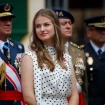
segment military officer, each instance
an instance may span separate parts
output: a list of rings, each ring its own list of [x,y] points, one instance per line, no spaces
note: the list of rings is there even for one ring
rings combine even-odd
[[[76,79],[77,79],[77,86],[79,94],[80,99],[79,101],[79,105],[88,105],[87,96],[87,76],[85,68],[85,56],[83,50],[77,45],[70,41],[69,41],[72,36],[72,25],[74,22],[74,18],[70,12],[63,10],[59,9],[55,9],[55,7],[53,10],[57,15],[59,19],[62,33],[62,36],[64,40],[66,53],[70,54],[72,57],[72,61],[74,66]]]
[[[88,78],[88,89],[89,101],[89,105],[105,105],[105,16],[95,16],[97,17],[93,17],[89,18],[84,21],[86,23],[87,31],[86,29],[86,34],[89,39],[89,42],[85,45],[84,49],[86,57],[86,63]]]
[[[24,51],[24,46],[20,43],[9,38],[10,35],[12,30],[12,19],[16,17],[14,16],[16,15],[12,14],[13,6],[7,3],[2,3],[4,4],[0,4],[0,105],[25,105],[25,104],[22,97],[21,88],[21,84],[19,70],[20,61],[21,53],[25,52]]]

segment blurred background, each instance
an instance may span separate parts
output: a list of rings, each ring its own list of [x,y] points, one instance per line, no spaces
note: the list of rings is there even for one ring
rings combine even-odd
[[[85,31],[86,28],[84,22],[83,23],[84,19],[85,19],[92,16],[101,15],[105,14],[105,0],[0,0],[0,3],[9,3],[13,5],[14,7],[13,13],[16,15],[16,18],[13,19],[13,28],[12,33],[10,37],[11,38],[15,40],[19,41],[25,45],[26,52],[28,50],[29,40],[29,36],[31,32],[32,26],[32,20],[35,14],[39,9],[44,8],[50,8],[50,9],[54,8],[58,8],[66,10],[71,12],[73,15],[75,19],[75,22],[73,26],[73,36],[71,40],[79,45],[85,44],[88,40],[86,36]]]

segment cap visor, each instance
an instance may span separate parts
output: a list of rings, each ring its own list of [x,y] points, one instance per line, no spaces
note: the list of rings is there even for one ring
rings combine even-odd
[[[6,16],[10,17],[15,18],[16,16],[9,12],[4,12],[6,13],[0,13],[0,17],[8,17]]]

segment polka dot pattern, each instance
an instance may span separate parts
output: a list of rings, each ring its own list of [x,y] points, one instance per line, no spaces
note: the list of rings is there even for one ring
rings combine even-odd
[[[65,61],[64,62],[67,67],[67,70],[62,69],[60,65],[59,65],[56,60],[55,63],[56,66],[53,72],[50,72],[50,71],[45,64],[42,70],[38,67],[37,58],[36,54],[34,52],[30,51],[29,51],[25,53],[27,54],[32,58],[33,62],[34,81],[34,85],[36,98],[37,102],[38,105],[68,105],[66,98],[68,96],[70,96],[71,92],[71,84],[72,86],[71,77],[71,69],[70,65],[71,61],[71,57],[69,55],[65,54],[64,53],[64,57]],[[53,48],[55,47],[45,46],[46,49],[50,54],[53,60],[55,59],[56,54],[56,50]]]

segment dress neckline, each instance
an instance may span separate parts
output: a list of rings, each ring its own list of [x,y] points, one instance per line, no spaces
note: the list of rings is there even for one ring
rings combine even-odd
[[[55,56],[56,55],[56,51],[55,47],[46,45],[44,45],[46,50],[53,56],[54,55]]]

